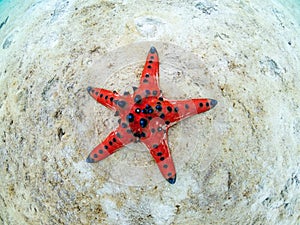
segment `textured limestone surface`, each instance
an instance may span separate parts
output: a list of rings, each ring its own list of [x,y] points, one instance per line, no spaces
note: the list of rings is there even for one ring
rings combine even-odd
[[[21,4],[2,12],[0,20],[0,137],[0,224],[218,224],[299,224],[300,218],[300,62],[300,29],[296,5],[285,5],[272,0],[260,1],[203,0],[189,1],[78,1],[74,0],[50,1],[35,1],[27,5]],[[155,45],[160,55],[161,64],[160,83],[166,97],[180,98],[207,97],[217,99],[219,103],[213,110],[187,119],[169,130],[169,143],[177,171],[177,184],[171,185],[162,178],[158,169],[144,146],[138,143],[129,145],[110,157],[96,164],[85,163],[88,153],[118,124],[112,112],[95,102],[86,92],[86,87],[92,85],[122,92],[139,83],[139,78],[147,52],[151,45]]]

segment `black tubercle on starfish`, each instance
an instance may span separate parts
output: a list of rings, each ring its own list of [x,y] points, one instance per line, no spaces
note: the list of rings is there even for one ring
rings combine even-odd
[[[130,113],[127,115],[127,118],[128,122],[133,122],[134,120],[134,114]]]
[[[135,103],[141,103],[142,99],[141,95],[136,95],[134,99]]]

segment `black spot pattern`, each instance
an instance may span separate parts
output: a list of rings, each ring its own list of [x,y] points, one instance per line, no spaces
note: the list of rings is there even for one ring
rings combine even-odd
[[[156,105],[156,107],[155,107],[157,111],[161,111],[162,110],[162,106],[160,105]]]
[[[124,108],[126,104],[126,102],[122,100],[120,102],[119,100],[117,104],[122,108]]]
[[[143,128],[147,126],[147,120],[143,118],[141,118],[140,121],[140,126]]]
[[[143,110],[142,109],[142,113],[146,114],[150,114],[154,112],[154,111],[151,106],[147,104]]]
[[[141,136],[142,135],[138,132],[137,132],[133,134],[134,136],[140,138]]]
[[[149,115],[150,114],[153,113],[153,109],[151,108],[149,109],[148,110]]]
[[[131,113],[130,112],[127,116],[128,123],[129,122],[133,122],[134,120],[134,115]]]
[[[134,99],[135,104],[136,103],[140,103],[142,101],[142,97],[140,95],[136,95]]]

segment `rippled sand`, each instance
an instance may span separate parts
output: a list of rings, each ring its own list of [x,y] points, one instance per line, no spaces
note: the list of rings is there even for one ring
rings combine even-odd
[[[300,40],[299,2],[293,1],[265,1],[172,1],[156,3],[147,1],[86,1],[28,1],[24,3],[0,1],[0,157],[0,221],[4,224],[236,224],[299,224],[300,165],[300,77]],[[189,118],[169,130],[169,143],[177,171],[176,185],[170,185],[162,178],[158,169],[144,146],[139,143],[127,146],[105,160],[92,165],[85,162],[87,155],[117,124],[117,118],[108,110],[89,97],[85,87],[91,85],[122,92],[137,86],[146,55],[151,45],[155,45],[160,55],[160,84],[165,96],[176,99],[207,97],[217,99],[219,104],[212,111]]]

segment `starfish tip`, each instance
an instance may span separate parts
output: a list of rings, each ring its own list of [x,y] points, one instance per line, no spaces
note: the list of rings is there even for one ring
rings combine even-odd
[[[215,107],[217,104],[218,103],[217,100],[213,99],[211,99],[210,104],[211,104],[211,108]]]
[[[87,163],[94,163],[94,159],[92,159],[89,155],[88,158],[86,160]]]
[[[166,179],[170,184],[175,184],[176,180],[176,175],[175,173],[174,177]]]
[[[89,85],[87,88],[88,93],[90,93],[92,89],[91,85],[90,87]]]
[[[134,92],[138,89],[138,88],[134,86],[132,87]]]
[[[150,54],[151,52],[153,54],[157,52],[156,48],[153,46],[151,46],[150,50]]]

